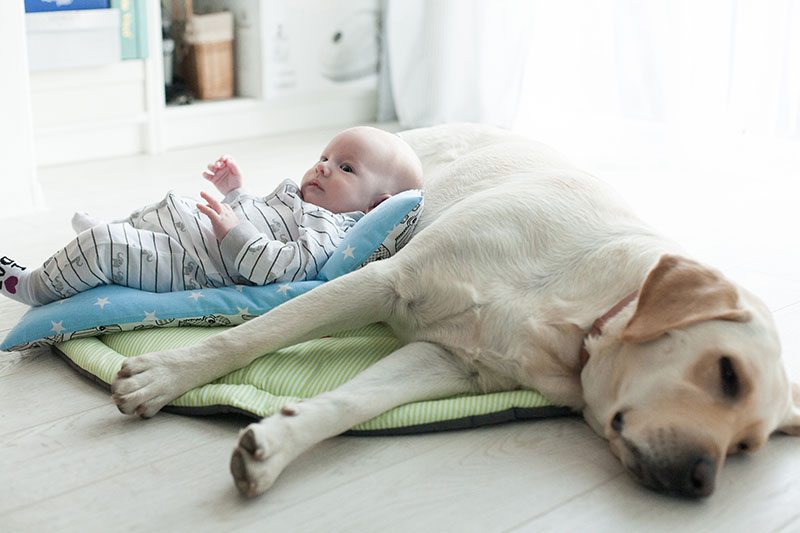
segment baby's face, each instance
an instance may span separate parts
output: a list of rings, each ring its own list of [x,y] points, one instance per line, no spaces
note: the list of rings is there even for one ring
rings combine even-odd
[[[301,182],[301,193],[304,200],[336,213],[370,210],[386,197],[383,190],[388,170],[386,161],[393,160],[385,152],[388,148],[381,138],[360,130],[348,130],[335,136],[325,148],[319,160],[305,173]]]

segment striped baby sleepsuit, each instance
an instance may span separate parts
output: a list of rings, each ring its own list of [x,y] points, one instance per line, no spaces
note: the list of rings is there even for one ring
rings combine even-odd
[[[47,300],[64,298],[103,284],[117,284],[153,292],[164,292],[241,284],[262,285],[278,281],[295,281],[313,279],[349,229],[364,215],[360,212],[337,214],[303,201],[296,185],[287,179],[267,197],[254,197],[240,188],[230,192],[222,202],[229,204],[241,222],[221,242],[216,239],[209,219],[198,211],[195,200],[182,198],[171,192],[161,201],[137,211],[125,220],[99,225],[82,232],[70,243],[47,260],[42,267],[33,272],[53,294]]]

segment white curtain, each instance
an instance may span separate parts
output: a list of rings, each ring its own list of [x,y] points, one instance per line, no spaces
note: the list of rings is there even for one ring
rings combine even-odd
[[[588,124],[593,120],[606,125],[610,120],[638,120],[661,125],[667,130],[699,141],[715,134],[747,134],[784,139],[800,139],[800,0],[564,0],[557,2],[538,0],[533,3],[531,45],[517,127],[521,129],[544,123]]]
[[[383,11],[384,55],[379,103],[379,120],[391,119],[393,109],[399,122],[406,127],[417,127],[446,122],[466,121],[487,123],[509,127],[516,115],[528,46],[527,28],[530,22],[530,2],[526,0],[386,0]]]

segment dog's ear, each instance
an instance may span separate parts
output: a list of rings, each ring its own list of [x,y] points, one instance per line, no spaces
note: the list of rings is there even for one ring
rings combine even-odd
[[[646,342],[657,338],[670,330],[709,320],[718,319],[738,321],[746,321],[750,319],[750,313],[739,305],[738,293],[736,287],[718,272],[689,259],[673,255],[664,255],[649,273],[640,291],[636,311],[622,332],[622,341],[638,343]]]
[[[780,432],[795,436],[800,436],[800,385],[793,383],[792,386],[792,390],[793,402],[791,403],[786,415],[778,428]]]

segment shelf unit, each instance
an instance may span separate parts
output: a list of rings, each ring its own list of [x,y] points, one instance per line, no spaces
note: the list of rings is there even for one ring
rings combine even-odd
[[[190,105],[173,107],[165,105],[161,31],[161,10],[159,0],[143,0],[147,2],[149,57],[145,60],[129,60],[106,66],[30,73],[31,96],[37,164],[48,165],[142,153],[160,153],[168,150],[320,127],[331,127],[373,121],[376,115],[376,90],[351,87],[327,91],[323,94],[296,94],[265,99],[257,96],[221,101],[200,101]],[[245,4],[263,11],[274,5],[274,0],[249,0],[235,3],[234,13]],[[264,41],[258,36],[249,35],[248,46],[260,46]]]

